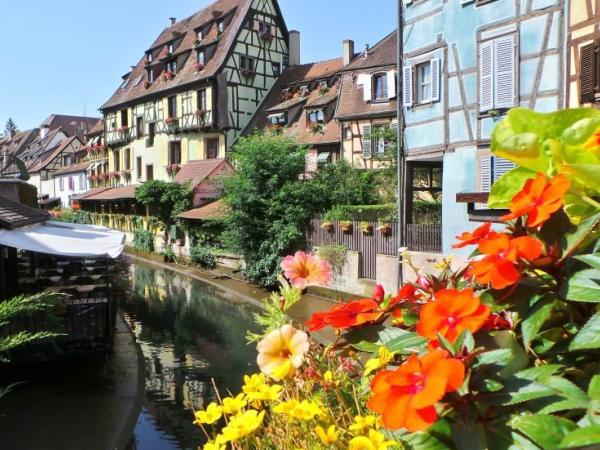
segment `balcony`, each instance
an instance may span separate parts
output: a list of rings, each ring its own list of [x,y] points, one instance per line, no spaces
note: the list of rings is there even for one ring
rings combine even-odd
[[[107,132],[107,144],[111,145],[112,144],[124,144],[132,140],[136,137],[137,133],[136,134],[135,128],[131,128],[124,126],[118,129]]]

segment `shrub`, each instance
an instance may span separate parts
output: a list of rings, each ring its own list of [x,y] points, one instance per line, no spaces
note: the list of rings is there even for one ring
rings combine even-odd
[[[387,221],[397,221],[397,204],[383,204],[381,205],[339,205],[335,206],[325,214],[325,218],[329,220],[343,220],[352,219],[358,221],[376,221],[380,219]]]
[[[65,209],[61,210],[61,214],[54,215],[52,219],[53,221],[60,222],[80,224],[92,224],[91,216],[89,212],[79,210]]]
[[[191,261],[203,268],[209,269],[213,269],[217,267],[216,259],[212,251],[211,247],[201,242],[197,242],[192,245],[190,251],[190,257]]]
[[[150,230],[138,229],[140,228],[134,230],[133,243],[134,248],[141,251],[148,252],[153,252],[155,248],[154,243],[154,234]]]

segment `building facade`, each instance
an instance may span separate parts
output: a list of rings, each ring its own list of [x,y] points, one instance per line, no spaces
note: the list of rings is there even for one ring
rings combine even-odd
[[[488,192],[492,182],[513,167],[512,163],[490,155],[490,137],[493,129],[510,108],[521,106],[544,112],[553,111],[564,106],[565,54],[565,6],[563,0],[520,1],[516,0],[405,0],[403,79],[403,97],[407,166],[406,207],[407,231],[414,213],[409,206],[423,191],[423,180],[433,180],[425,189],[433,190],[442,200],[441,251],[449,253],[456,234],[477,225],[469,221],[466,204],[457,203],[456,196],[461,192]]]
[[[172,18],[171,26],[163,31],[130,73],[124,76],[121,85],[103,107],[105,143],[108,151],[109,172],[113,186],[135,184],[154,179],[171,180],[182,165],[190,161],[223,158],[226,152],[235,142],[263,99],[286,66],[290,65],[289,34],[276,0],[218,0],[202,11],[179,22]]]

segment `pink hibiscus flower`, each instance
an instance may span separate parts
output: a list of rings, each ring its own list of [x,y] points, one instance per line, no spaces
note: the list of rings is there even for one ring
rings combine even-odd
[[[332,271],[330,263],[315,256],[301,251],[297,251],[294,256],[286,256],[280,264],[285,276],[293,286],[300,289],[304,289],[308,286],[317,285],[327,285],[333,280]]]

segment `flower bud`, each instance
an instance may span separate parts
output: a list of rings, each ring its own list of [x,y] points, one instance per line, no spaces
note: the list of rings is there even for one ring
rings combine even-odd
[[[376,285],[373,292],[373,298],[376,302],[381,303],[383,300],[385,296],[385,291],[382,285]]]
[[[416,280],[416,284],[423,290],[427,291],[427,290],[431,289],[432,285],[430,281],[427,277],[423,275],[419,275]]]

